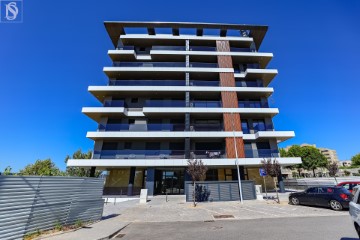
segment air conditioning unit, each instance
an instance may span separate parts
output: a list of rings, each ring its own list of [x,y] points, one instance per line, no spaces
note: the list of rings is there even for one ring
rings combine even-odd
[[[190,131],[195,131],[194,125],[193,127],[191,124],[190,129]]]
[[[190,107],[194,107],[194,103],[192,102],[190,102]]]

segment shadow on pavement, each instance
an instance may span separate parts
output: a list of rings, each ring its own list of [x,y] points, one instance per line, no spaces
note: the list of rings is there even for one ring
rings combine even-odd
[[[104,220],[119,216],[121,214],[109,214],[111,215],[104,216],[100,219],[103,220]]]
[[[359,240],[359,238],[352,238],[344,237],[339,240]]]

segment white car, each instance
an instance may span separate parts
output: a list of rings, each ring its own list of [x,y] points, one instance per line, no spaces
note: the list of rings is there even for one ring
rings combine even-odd
[[[360,186],[358,186],[354,188],[352,193],[353,193],[354,196],[352,200],[349,205],[349,213],[354,223],[354,225],[355,229],[359,236],[360,239],[360,195],[360,190],[359,192]]]

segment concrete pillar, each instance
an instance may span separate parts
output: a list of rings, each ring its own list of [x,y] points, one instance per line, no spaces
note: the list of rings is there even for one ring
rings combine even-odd
[[[132,196],[133,194],[133,188],[135,175],[136,169],[136,167],[131,167],[130,170],[129,184],[128,185],[127,194],[128,196]]]
[[[146,182],[145,185],[146,189],[148,189],[148,194],[149,196],[153,196],[154,195],[154,191],[155,175],[155,169],[153,168],[147,168]]]
[[[96,167],[91,167],[90,172],[90,177],[95,177],[95,173]]]

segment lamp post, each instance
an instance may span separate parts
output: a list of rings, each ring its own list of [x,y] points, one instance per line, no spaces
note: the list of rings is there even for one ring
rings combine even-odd
[[[241,203],[243,204],[243,198],[241,182],[241,177],[239,167],[238,157],[237,146],[235,132],[235,128],[234,117],[233,112],[231,112],[232,118],[232,124],[233,134],[234,146],[236,159],[235,163],[237,167],[238,180],[239,190],[239,195]]]

